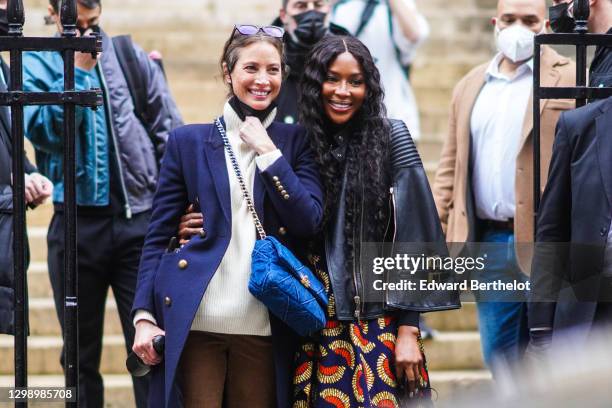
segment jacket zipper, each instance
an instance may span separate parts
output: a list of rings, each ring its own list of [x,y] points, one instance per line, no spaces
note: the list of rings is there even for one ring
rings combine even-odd
[[[106,116],[107,126],[110,132],[113,141],[116,161],[119,173],[120,184],[124,200],[124,207],[126,219],[132,219],[132,211],[130,206],[122,168],[120,158],[118,142],[113,128],[111,119],[112,117],[112,109],[109,96],[108,95],[108,90],[105,78],[98,63],[96,65],[96,69],[100,78],[107,109],[106,110]],[[110,168],[109,170],[109,195],[110,193]]]
[[[397,216],[395,196],[394,191],[394,187],[390,187],[391,200],[393,212],[393,222],[394,228],[392,241],[391,246],[391,256],[393,256],[394,252],[394,247],[396,239],[397,229]],[[385,290],[385,303],[389,305],[389,300],[388,296],[389,292]]]
[[[362,253],[361,246],[363,234],[364,208],[365,187],[362,179],[362,175],[360,174],[360,179],[362,187],[361,206],[361,211],[359,231],[359,246],[356,245],[356,241],[354,236],[353,242],[354,248],[359,248],[359,263],[358,267],[359,269],[359,273],[356,272],[357,264],[355,258],[353,261],[353,271],[356,294],[354,299],[355,303],[355,318],[360,321],[363,307],[362,296],[362,292],[359,288],[363,286],[362,283],[361,269]]]

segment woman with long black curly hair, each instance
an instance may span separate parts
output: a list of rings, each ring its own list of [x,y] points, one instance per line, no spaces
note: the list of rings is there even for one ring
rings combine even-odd
[[[312,246],[311,265],[326,286],[329,298],[328,323],[316,340],[305,342],[298,353],[295,378],[296,390],[295,407],[322,407],[332,403],[338,406],[399,406],[402,396],[427,398],[430,390],[418,324],[420,311],[436,310],[459,307],[456,293],[440,294],[421,302],[406,291],[375,292],[371,284],[371,278],[362,267],[368,243],[399,242],[431,242],[444,244],[444,238],[426,176],[416,148],[404,123],[386,119],[380,76],[368,49],[356,38],[330,35],[319,42],[308,57],[301,85],[300,122],[306,129],[325,190],[324,224],[321,236]]]

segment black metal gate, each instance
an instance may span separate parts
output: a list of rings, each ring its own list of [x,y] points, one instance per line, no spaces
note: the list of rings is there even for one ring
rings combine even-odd
[[[596,88],[587,86],[587,46],[607,46],[612,47],[612,35],[606,34],[588,34],[587,24],[590,13],[589,0],[574,0],[575,33],[569,34],[542,34],[535,37],[533,93],[534,91],[533,118],[533,140],[534,188],[533,192],[534,198],[534,239],[537,232],[537,219],[539,210],[541,181],[540,176],[540,105],[542,99],[575,99],[577,108],[585,105],[588,99],[602,99],[612,96],[612,88]],[[540,78],[541,46],[546,44],[551,45],[566,45],[575,46],[576,52],[576,87],[540,87]]]
[[[64,105],[64,145],[63,158],[64,162],[65,242],[65,321],[63,334],[65,343],[65,386],[76,390],[75,402],[66,402],[66,406],[77,406],[78,396],[78,308],[76,259],[76,200],[75,109],[76,105],[94,108],[102,104],[101,90],[75,91],[74,51],[91,53],[95,55],[102,50],[101,40],[97,36],[76,37],[77,6],[75,0],[63,0],[61,6],[60,13],[63,30],[61,37],[23,37],[23,25],[25,21],[23,0],[8,0],[9,36],[0,38],[0,51],[10,51],[10,78],[8,91],[0,93],[0,105],[9,105],[11,112],[11,128],[13,154],[12,167],[13,178],[14,252],[15,295],[14,299],[15,317],[15,388],[24,388],[28,386],[27,375],[27,326],[28,308],[26,296],[26,244],[24,162],[22,153],[24,149],[24,105]],[[23,93],[22,56],[23,51],[61,51],[64,62],[64,92],[52,93]],[[28,402],[16,402],[14,406],[25,407]]]

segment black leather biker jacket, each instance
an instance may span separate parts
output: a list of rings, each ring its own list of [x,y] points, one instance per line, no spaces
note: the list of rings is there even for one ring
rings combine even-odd
[[[358,261],[354,262],[345,258],[345,222],[347,181],[348,177],[345,170],[343,177],[337,208],[326,230],[325,237],[325,250],[327,267],[335,300],[336,313],[339,320],[371,319],[381,317],[391,311],[399,312],[400,324],[411,324],[418,320],[418,312],[460,308],[459,292],[449,291],[431,292],[400,290],[390,290],[374,293],[370,288],[374,279],[372,269]],[[390,207],[387,232],[384,241],[390,243],[397,242],[416,243],[411,248],[420,248],[420,243],[430,243],[427,247],[423,244],[423,250],[430,250],[433,242],[437,255],[448,256],[445,240],[425,171],[414,143],[404,122],[399,120],[391,120],[390,157],[391,164]],[[367,238],[362,235],[364,222],[363,218],[360,223],[356,223],[354,231],[355,259],[359,260]],[[340,159],[346,150],[346,144],[342,144],[332,152]],[[368,204],[362,202],[362,213]]]

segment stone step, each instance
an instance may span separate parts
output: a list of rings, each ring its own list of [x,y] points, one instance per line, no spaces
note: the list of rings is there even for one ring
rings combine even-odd
[[[465,302],[461,309],[457,310],[441,312],[436,312],[424,314],[425,320],[430,327],[440,332],[447,331],[474,331],[478,330],[478,320],[475,304]],[[30,313],[29,317],[31,334],[36,336],[39,335],[45,336],[60,335],[61,331],[55,310],[52,297],[42,298],[35,298],[31,295],[29,302]],[[116,304],[112,296],[110,296],[106,303],[106,311],[104,323],[104,334],[121,335],[122,331]],[[111,290],[108,295],[113,295]]]
[[[434,339],[425,341],[425,349],[430,369],[434,370],[477,369],[482,369],[483,365],[481,356],[479,336],[477,332],[441,332]],[[28,366],[30,374],[57,374],[61,373],[59,357],[62,346],[62,339],[58,336],[31,336],[28,340]],[[103,349],[101,365],[101,372],[115,374],[125,373],[125,364],[126,352],[123,337],[119,335],[105,335],[103,339]],[[13,374],[14,367],[13,352],[14,340],[12,336],[0,335],[0,361],[9,363],[0,365],[0,374]]]
[[[424,345],[429,367],[432,370],[460,370],[483,369],[484,365],[482,358],[479,332],[440,332],[435,336],[433,340],[426,340]]]
[[[31,300],[36,299],[47,299],[52,300],[53,294],[47,270],[47,262],[31,262],[28,271],[28,294]]]
[[[48,227],[28,227],[28,237],[30,249],[30,263],[44,263],[46,266],[47,258],[47,233]]]
[[[59,323],[52,298],[48,298],[36,299],[34,298],[29,300],[29,304],[30,310],[29,319],[31,335],[38,336],[61,336],[61,327]],[[122,330],[115,300],[110,296],[106,303],[104,323],[104,333],[107,335],[122,335]]]
[[[124,374],[111,375],[103,374],[104,389],[105,408],[133,408],[135,405],[132,387],[131,376]],[[28,385],[31,387],[63,387],[65,383],[65,379],[63,375],[28,375]],[[10,387],[15,385],[14,378],[12,375],[0,375],[0,387]],[[64,405],[60,403],[48,403],[38,401],[34,402],[29,402],[27,406],[34,407],[60,407]],[[0,403],[0,408],[11,408],[15,405],[6,403]]]
[[[46,203],[39,206],[33,210],[28,210],[26,213],[27,227],[42,227],[47,228],[51,220],[53,213],[53,206],[50,199]],[[34,157],[28,151],[28,157],[31,158]]]
[[[478,370],[438,371],[430,370],[430,379],[437,403],[449,403],[467,390],[492,384],[491,376],[486,370]],[[105,408],[126,408],[134,406],[131,377],[127,375],[114,374],[107,374],[102,377],[105,385]],[[61,387],[66,383],[62,375],[32,375],[27,378],[30,387]],[[0,387],[9,387],[14,385],[14,376],[2,375],[0,379]],[[58,404],[33,402],[28,405],[34,407],[51,406],[62,406]],[[8,408],[13,406],[7,403],[0,403],[0,408]]]
[[[463,302],[461,309],[448,311],[427,313],[423,314],[426,323],[432,328],[441,332],[447,331],[460,332],[473,332],[478,330],[478,318],[476,304],[472,302]]]
[[[42,374],[61,374],[62,370],[59,361],[60,354],[63,343],[61,336],[30,336],[28,339],[28,372],[35,375]],[[103,349],[101,361],[101,372],[113,374],[122,374],[126,372],[125,366],[126,352],[123,337],[119,335],[108,335],[103,337]],[[14,340],[13,336],[0,335],[0,359],[3,363],[0,366],[0,374],[12,374],[14,370],[13,348]]]

